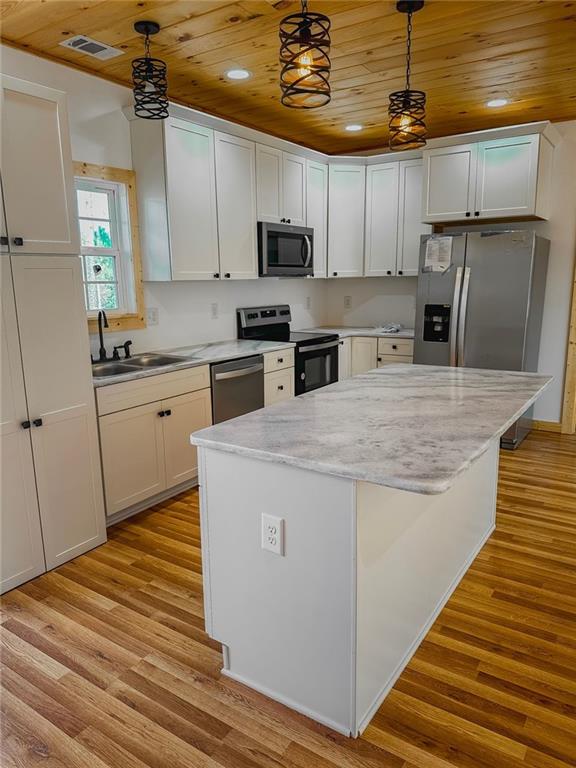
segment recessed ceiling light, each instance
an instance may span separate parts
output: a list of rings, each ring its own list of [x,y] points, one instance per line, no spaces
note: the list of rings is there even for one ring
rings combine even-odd
[[[225,73],[227,78],[231,80],[244,80],[250,78],[251,74],[248,70],[240,68],[230,69]]]
[[[349,132],[354,132],[361,131],[364,127],[360,124],[350,124],[346,126],[345,125],[345,130]]]
[[[490,100],[486,102],[486,106],[490,108],[496,108],[504,106],[508,103],[508,99],[504,98],[496,98]]]

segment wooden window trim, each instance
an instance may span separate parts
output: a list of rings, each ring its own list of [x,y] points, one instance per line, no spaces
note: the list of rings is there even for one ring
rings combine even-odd
[[[74,176],[105,180],[124,184],[126,186],[130,221],[135,298],[137,311],[133,313],[110,313],[108,317],[109,327],[105,332],[114,332],[146,328],[146,324],[139,235],[138,214],[136,191],[136,179],[135,172],[131,170],[76,161],[74,165]],[[98,333],[97,318],[89,316],[88,321],[89,333]]]

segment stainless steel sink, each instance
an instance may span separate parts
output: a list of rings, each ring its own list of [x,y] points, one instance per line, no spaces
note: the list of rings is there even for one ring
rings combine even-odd
[[[101,363],[92,363],[92,373],[93,377],[106,377],[137,372],[135,371],[142,370],[140,366],[122,362],[101,362]]]
[[[129,365],[134,365],[140,368],[159,367],[175,364],[182,362],[186,362],[188,358],[175,355],[151,353],[144,353],[130,357]]]

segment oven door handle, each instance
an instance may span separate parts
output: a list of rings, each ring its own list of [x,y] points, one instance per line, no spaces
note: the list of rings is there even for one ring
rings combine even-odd
[[[339,346],[339,339],[333,342],[329,342],[310,346],[305,346],[298,349],[301,354],[314,351],[327,350]]]
[[[304,263],[305,268],[309,267],[312,256],[312,248],[310,239],[308,235],[303,235],[303,239],[306,245],[306,252],[307,254]]]
[[[232,379],[240,377],[249,375],[263,370],[263,364],[258,364],[249,367],[232,371],[220,373],[215,374],[214,379],[217,381],[228,379]]]

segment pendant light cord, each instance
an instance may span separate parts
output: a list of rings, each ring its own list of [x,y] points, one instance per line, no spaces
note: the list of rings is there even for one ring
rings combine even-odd
[[[407,13],[407,38],[406,61],[406,90],[409,91],[410,89],[411,61],[411,45],[412,23],[412,12]]]
[[[145,56],[146,58],[150,58],[150,38],[149,34],[146,34],[144,43],[145,45]]]

